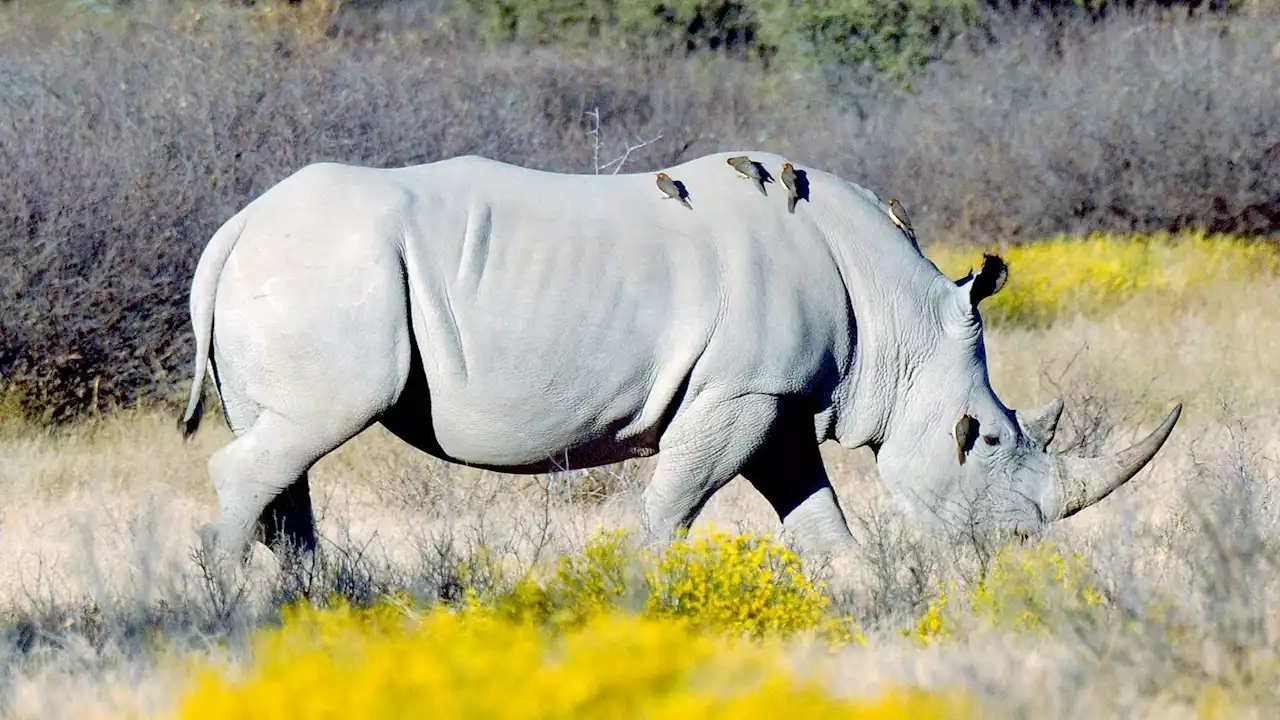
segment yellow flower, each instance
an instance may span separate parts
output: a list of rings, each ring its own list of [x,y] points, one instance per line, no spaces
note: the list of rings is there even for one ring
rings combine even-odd
[[[1063,555],[1054,543],[1041,543],[1030,547],[1006,546],[998,551],[985,575],[966,592],[961,593],[953,581],[937,590],[911,630],[903,630],[903,634],[914,638],[922,645],[953,637],[959,624],[969,622],[1021,632],[1048,632],[1056,620],[1062,618],[1087,619],[1105,611],[1105,596],[1091,580],[1092,569],[1080,554]]]
[[[803,679],[792,674],[781,646],[702,632],[690,625],[615,612],[601,614],[565,634],[484,612],[434,609],[408,625],[403,615],[383,607],[359,612],[342,606],[325,610],[290,608],[282,628],[258,631],[252,664],[242,680],[210,669],[198,673],[178,709],[178,719],[271,717],[276,719],[371,718],[426,715],[444,718],[610,718],[734,716],[746,720],[789,714],[817,718],[976,718],[976,707],[963,692],[933,693],[899,687],[872,698],[841,698],[831,694],[824,675],[811,669]]]
[[[1148,235],[1121,236],[1097,233],[1081,237],[1061,236],[1012,247],[999,253],[1011,267],[1008,285],[984,304],[984,317],[991,321],[1028,325],[1040,325],[1077,314],[1095,316],[1109,312],[1139,294],[1154,295],[1167,305],[1194,301],[1184,295],[1188,290],[1221,281],[1239,281],[1280,272],[1280,256],[1269,243],[1253,242],[1246,238],[1188,232],[1175,235],[1159,233]],[[980,251],[937,246],[928,253],[943,272],[958,278],[980,263]]]

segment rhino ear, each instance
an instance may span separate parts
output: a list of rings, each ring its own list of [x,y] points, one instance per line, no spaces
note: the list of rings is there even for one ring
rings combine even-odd
[[[1061,398],[1055,398],[1043,407],[1023,413],[1015,410],[1015,417],[1023,433],[1028,439],[1032,448],[1041,452],[1045,451],[1054,438],[1059,420],[1065,404]]]
[[[978,273],[973,279],[969,290],[971,307],[976,307],[983,300],[999,292],[1008,279],[1008,267],[1004,260],[996,255],[984,253],[982,266]]]

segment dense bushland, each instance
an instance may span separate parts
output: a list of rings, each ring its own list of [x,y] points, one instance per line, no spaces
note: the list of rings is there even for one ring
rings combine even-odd
[[[1151,230],[1186,227],[1245,233],[1273,233],[1280,222],[1280,73],[1274,72],[1280,27],[1226,14],[1192,21],[1106,12],[1097,23],[1067,11],[995,15],[983,4],[975,30],[918,33],[912,19],[842,64],[820,54],[784,68],[766,54],[716,52],[709,39],[698,52],[622,47],[608,40],[537,43],[561,37],[561,20],[507,44],[427,2],[222,4],[96,3],[101,12],[52,13],[26,2],[0,5],[0,396],[4,415],[51,423],[114,404],[167,399],[186,381],[191,349],[185,295],[198,253],[217,226],[251,198],[310,161],[327,160],[398,166],[471,152],[551,170],[592,172],[595,159],[587,112],[598,107],[604,140],[600,162],[618,155],[636,138],[662,138],[630,155],[623,171],[647,170],[732,146],[783,151],[906,202],[924,243],[969,239],[983,244],[1094,230]],[[850,1],[831,23],[802,13],[847,48],[848,18],[877,4]],[[620,24],[625,35],[663,33]],[[780,2],[735,4],[759,12]],[[705,22],[681,19],[683,34]]]
[[[912,0],[890,3],[861,0],[821,3],[793,0],[683,0],[665,3],[652,0],[553,2],[458,0],[459,18],[476,24],[480,38],[491,43],[518,42],[576,46],[610,45],[632,52],[663,55],[714,52],[785,66],[863,64],[901,79],[940,56],[963,32],[978,25],[979,11],[977,0]]]
[[[499,44],[514,42],[565,47],[605,47],[643,55],[716,53],[763,61],[770,67],[805,67],[863,66],[901,81],[945,55],[958,40],[982,41],[1004,14],[1019,11],[1037,17],[1098,20],[1125,9],[1159,10],[1173,8],[1225,13],[1257,8],[1244,0],[1181,1],[1035,0],[1028,2],[993,0],[826,0],[621,0],[457,0],[444,6],[448,17],[484,43]]]

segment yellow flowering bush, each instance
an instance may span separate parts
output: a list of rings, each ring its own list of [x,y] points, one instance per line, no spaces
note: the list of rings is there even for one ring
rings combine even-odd
[[[1006,624],[1017,630],[1045,631],[1049,629],[1049,617],[1056,612],[1076,613],[1105,605],[1105,597],[1090,578],[1092,569],[1080,553],[1063,554],[1053,543],[1042,543],[1028,549],[1007,546],[998,553],[987,574],[975,587],[971,595],[971,605],[975,614],[995,624]]]
[[[685,618],[758,636],[770,632],[792,632],[817,627],[830,598],[814,586],[803,573],[799,557],[781,545],[750,536],[731,536],[716,532],[711,537],[695,541],[681,540],[666,549],[646,575],[652,590],[646,610],[653,616]]]
[[[1092,570],[1086,560],[1078,553],[1065,555],[1052,543],[1041,543],[1028,548],[1009,545],[999,550],[984,576],[966,593],[960,593],[954,581],[944,584],[936,593],[911,630],[903,631],[923,644],[952,637],[960,623],[969,622],[1020,632],[1049,632],[1057,618],[1094,618],[1105,605],[1105,597],[1090,578]]]
[[[622,530],[596,534],[581,553],[561,557],[547,578],[531,573],[498,592],[468,591],[468,607],[486,608],[511,619],[549,624],[562,629],[578,626],[604,611],[619,609],[636,611],[649,617],[675,619],[712,630],[759,637],[814,631],[835,642],[866,640],[850,620],[829,615],[830,596],[804,574],[800,556],[779,543],[760,536],[730,534],[718,531],[696,540],[684,537],[658,549],[634,548],[629,534]]]
[[[932,642],[951,638],[954,633],[953,622],[947,609],[952,597],[958,593],[954,581],[943,584],[929,601],[924,612],[918,617],[913,630],[903,630],[903,635],[912,636],[922,645],[926,645]]]
[[[258,631],[252,665],[239,674],[210,666],[197,672],[175,715],[184,720],[255,718],[291,719],[419,717],[460,718],[594,718],[731,717],[744,719],[796,715],[808,718],[977,718],[976,706],[960,691],[936,694],[906,688],[891,690],[872,698],[842,698],[830,693],[824,674],[808,667],[803,678],[789,670],[784,648],[777,644],[702,632],[686,624],[616,612],[600,614],[562,635],[540,625],[517,621],[486,610],[437,608],[417,618],[386,607],[357,611],[341,605],[323,611],[304,606],[288,609],[282,628]]]
[[[1045,325],[1056,319],[1077,314],[1095,316],[1108,312],[1139,294],[1152,294],[1176,303],[1182,292],[1221,281],[1246,281],[1280,272],[1280,256],[1271,244],[1230,236],[1190,232],[1126,236],[1097,233],[1084,236],[1060,236],[999,251],[1011,269],[1006,287],[983,305],[984,318],[990,321],[1030,325]],[[981,250],[937,247],[929,249],[930,257],[944,273],[956,279],[981,264]]]
[[[503,582],[506,572],[497,562],[485,556],[484,547],[478,552],[479,560],[471,567],[460,568],[465,590],[465,606],[473,610],[484,609],[498,614],[508,619],[550,625],[562,629],[579,625],[600,613],[618,606],[629,596],[644,591],[637,580],[643,580],[638,559],[630,547],[625,530],[598,534],[590,540],[582,553],[562,556],[557,559],[554,571],[545,576],[536,568],[511,582]],[[482,582],[475,582],[477,575],[483,575]]]
[[[281,626],[257,630],[249,658],[242,665],[197,660],[174,718],[374,718],[424,715],[452,718],[621,718],[730,716],[749,718],[791,713],[820,718],[977,718],[981,707],[964,691],[931,692],[900,687],[872,697],[844,697],[832,682],[836,658],[819,654],[797,664],[789,638],[803,632],[842,642],[866,642],[849,619],[834,616],[825,590],[804,575],[797,555],[764,537],[717,532],[655,548],[636,547],[625,530],[597,534],[581,552],[561,557],[542,572],[529,572],[514,582],[472,587],[461,605],[418,608],[405,597],[392,597],[369,609],[354,609],[339,600],[322,609],[303,604],[285,609]],[[905,635],[926,646],[979,626],[1014,632],[1048,633],[1068,622],[1105,620],[1105,601],[1084,558],[1042,543],[1000,548],[981,579],[962,593],[953,581],[943,586]]]

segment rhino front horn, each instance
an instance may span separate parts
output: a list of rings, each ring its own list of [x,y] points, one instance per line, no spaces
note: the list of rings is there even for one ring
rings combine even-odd
[[[1056,490],[1056,507],[1044,507],[1045,518],[1052,520],[1064,519],[1100,501],[1131,478],[1145,466],[1161,448],[1179,419],[1182,407],[1180,402],[1153,432],[1140,442],[1110,457],[1088,458],[1061,456],[1055,457],[1053,483]]]

